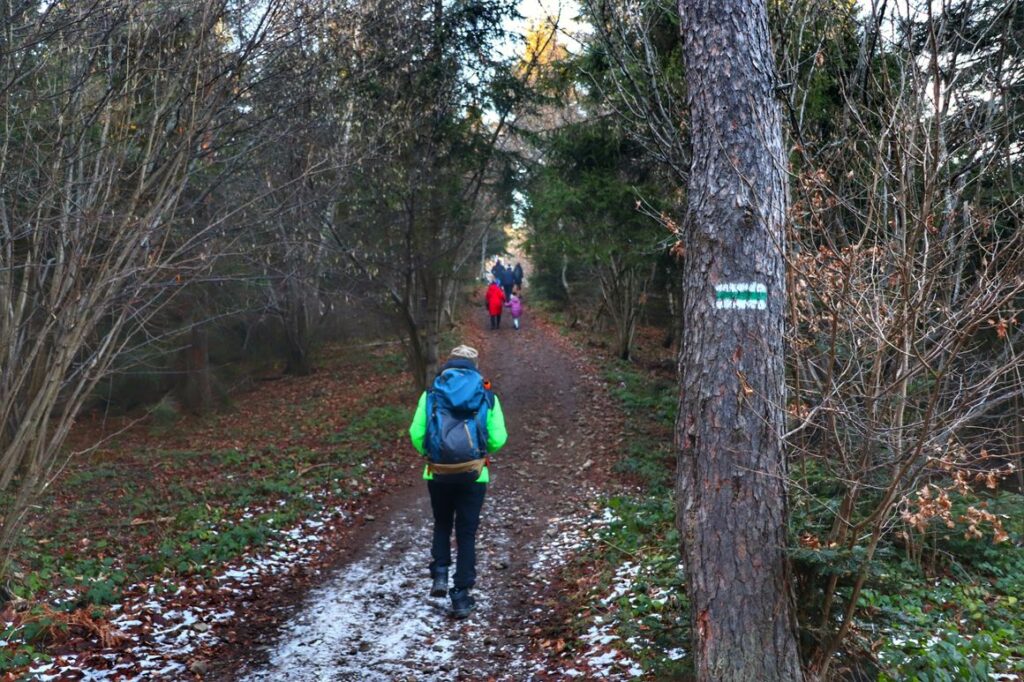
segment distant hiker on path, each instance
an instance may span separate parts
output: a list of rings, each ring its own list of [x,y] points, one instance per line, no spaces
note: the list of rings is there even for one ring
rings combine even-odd
[[[434,524],[430,569],[432,584],[430,595],[436,597],[450,596],[453,616],[460,619],[468,617],[475,603],[469,591],[475,584],[475,538],[489,477],[488,454],[498,451],[506,443],[507,434],[500,402],[476,367],[478,352],[471,347],[460,345],[452,350],[448,361],[438,374],[431,388],[421,395],[409,432],[413,446],[428,459],[423,475],[430,495]],[[457,547],[457,558],[452,590],[448,591],[448,573],[451,562],[451,536],[454,525]]]
[[[517,262],[514,267],[513,272],[513,276],[514,284],[517,290],[521,292],[524,276],[524,272],[521,264]]]
[[[520,329],[520,317],[522,316],[523,308],[522,302],[520,296],[516,294],[512,294],[509,303],[510,312],[513,320],[513,325],[516,330]]]
[[[506,300],[505,294],[495,281],[488,286],[485,296],[485,304],[488,310],[490,317],[490,329],[494,330],[500,328],[500,324],[503,304]]]
[[[495,281],[499,282],[499,286],[502,280],[504,273],[506,269],[502,263],[500,258],[496,258],[495,263],[490,272],[494,278]]]
[[[506,301],[511,297],[515,283],[513,270],[509,268],[505,268],[502,273],[500,279],[500,283],[501,287],[504,292]]]

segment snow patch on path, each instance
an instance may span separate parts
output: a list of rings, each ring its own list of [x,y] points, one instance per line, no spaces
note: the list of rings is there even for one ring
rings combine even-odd
[[[239,678],[247,682],[327,680],[357,681],[488,679],[521,681],[535,679],[537,670],[524,640],[506,641],[512,630],[530,626],[519,619],[520,615],[498,605],[502,598],[531,599],[553,578],[553,572],[589,543],[598,529],[614,521],[614,515],[603,509],[569,513],[547,520],[547,529],[533,546],[525,565],[516,563],[513,553],[522,524],[533,519],[519,489],[499,485],[487,494],[477,546],[478,583],[473,592],[478,607],[467,621],[455,621],[447,616],[448,598],[429,598],[428,562],[432,523],[426,495],[416,504],[393,515],[370,546],[320,587],[312,591],[267,653],[267,663],[263,668],[244,671]]]
[[[363,555],[310,594],[295,620],[284,627],[279,641],[269,652],[269,663],[262,669],[248,672],[240,678],[249,682],[266,682],[282,680],[362,680],[366,681],[406,679],[428,680],[453,678],[453,660],[460,641],[473,635],[474,620],[489,610],[486,593],[476,592],[477,612],[470,620],[459,623],[446,619],[447,599],[428,598],[427,564],[431,529],[427,513],[418,507],[397,515]]]

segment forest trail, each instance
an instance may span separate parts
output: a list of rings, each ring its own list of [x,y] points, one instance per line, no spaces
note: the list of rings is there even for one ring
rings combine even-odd
[[[470,679],[525,680],[534,676],[528,652],[531,631],[545,610],[539,605],[538,590],[549,581],[552,569],[571,554],[574,523],[593,511],[590,506],[604,480],[604,466],[593,457],[605,447],[594,447],[609,434],[596,432],[592,423],[603,395],[596,375],[557,332],[527,314],[519,332],[504,318],[501,330],[490,332],[483,311],[472,310],[475,320],[464,339],[481,350],[481,372],[491,380],[503,406],[510,436],[507,446],[496,456],[478,538],[477,610],[464,622],[447,617],[448,600],[428,597],[430,510],[424,485],[396,492],[385,502],[390,511],[375,521],[376,535],[367,534],[361,546],[319,587],[312,590],[269,644],[250,652],[250,662],[235,668],[232,679],[259,682],[274,680],[389,680]],[[413,457],[411,447],[401,457]]]

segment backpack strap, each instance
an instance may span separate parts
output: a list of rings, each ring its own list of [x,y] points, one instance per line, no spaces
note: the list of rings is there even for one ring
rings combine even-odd
[[[433,441],[436,435],[436,424],[437,402],[432,388],[426,389],[425,411],[427,424],[424,436],[424,448],[428,460],[436,454]]]
[[[476,413],[475,418],[479,432],[483,439],[480,445],[481,452],[487,454],[489,435],[485,414],[489,416],[489,411],[494,408],[495,395],[491,388],[491,382],[484,378],[483,383],[485,405]]]
[[[436,409],[436,401],[434,400],[433,389],[429,387],[425,392],[426,396],[425,401],[425,412],[427,419],[428,427]]]

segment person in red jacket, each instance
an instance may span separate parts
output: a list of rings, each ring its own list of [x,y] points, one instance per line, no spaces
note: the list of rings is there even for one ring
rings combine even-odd
[[[502,310],[505,300],[505,295],[500,286],[493,280],[487,289],[485,298],[487,307],[490,317],[490,327],[492,330],[500,328]]]

